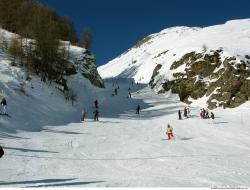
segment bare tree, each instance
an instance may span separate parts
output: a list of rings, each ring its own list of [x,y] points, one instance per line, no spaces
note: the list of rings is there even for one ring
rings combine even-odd
[[[83,30],[82,39],[81,37],[81,42],[80,42],[82,47],[89,50],[90,48],[91,50],[92,40],[92,33],[90,29],[91,28],[86,28]]]

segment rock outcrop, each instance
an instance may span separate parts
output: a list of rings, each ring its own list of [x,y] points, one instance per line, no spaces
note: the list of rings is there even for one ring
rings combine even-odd
[[[222,48],[218,50],[212,50],[201,53],[191,52],[184,55],[180,60],[173,62],[170,69],[174,78],[173,80],[167,80],[162,83],[162,89],[157,92],[162,93],[171,90],[172,93],[177,93],[182,101],[189,103],[199,98],[207,97],[208,108],[213,109],[219,107],[228,108],[233,108],[238,106],[250,99],[250,74],[248,56],[247,54],[244,60],[239,59],[239,57],[224,57]],[[150,85],[153,89],[156,84],[155,78],[160,67],[157,65],[150,81]],[[181,71],[179,68],[182,67]]]

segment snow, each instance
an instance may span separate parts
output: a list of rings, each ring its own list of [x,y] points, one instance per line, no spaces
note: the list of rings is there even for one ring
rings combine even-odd
[[[80,95],[77,103],[73,106],[66,102],[58,90],[41,83],[39,79],[33,76],[32,83],[35,88],[29,88],[30,83],[24,84],[28,96],[13,90],[21,81],[22,70],[14,67],[9,67],[7,63],[1,63],[0,84],[7,97],[11,118],[0,116],[0,142],[6,152],[0,161],[0,187],[56,187],[64,186],[73,187],[77,186],[92,187],[179,187],[187,186],[194,187],[210,187],[221,186],[242,187],[249,186],[250,156],[249,152],[250,142],[249,138],[250,132],[248,121],[250,107],[249,102],[236,109],[218,109],[214,111],[216,118],[214,122],[210,120],[200,120],[199,115],[199,108],[202,104],[190,106],[191,118],[182,120],[177,119],[178,108],[182,110],[185,104],[181,103],[176,95],[169,93],[158,95],[146,86],[142,84],[131,86],[131,80],[119,78],[112,80],[106,80],[107,89],[97,89],[90,85],[88,81],[80,79],[77,75],[70,78],[71,84]],[[92,122],[93,102],[97,98],[100,103],[100,122]],[[165,130],[168,123],[174,127],[175,140],[170,141],[166,140]],[[83,106],[87,111],[87,122],[79,123],[79,115]],[[110,96],[114,89],[112,83],[117,83],[120,88],[117,96]],[[139,103],[142,109],[139,117],[135,113],[135,108]],[[132,90],[132,99],[126,98],[129,85]],[[7,75],[9,79],[5,80]]]
[[[11,117],[0,115],[0,143],[4,148],[5,154],[0,160],[0,187],[118,187],[245,187],[250,186],[250,131],[248,119],[250,115],[250,105],[249,101],[234,109],[226,109],[218,108],[214,110],[215,120],[206,119],[202,120],[199,116],[200,107],[206,107],[207,97],[200,98],[190,105],[191,117],[187,119],[178,120],[177,110],[182,110],[186,104],[180,102],[178,96],[169,92],[159,95],[145,84],[150,78],[154,68],[158,64],[164,64],[158,80],[164,80],[166,76],[171,78],[170,63],[180,58],[184,53],[194,49],[200,52],[204,41],[210,48],[217,39],[208,40],[205,34],[213,36],[215,31],[229,35],[236,35],[239,30],[248,34],[249,20],[230,21],[225,24],[206,28],[193,28],[183,27],[167,29],[153,35],[153,39],[139,49],[134,49],[98,69],[105,80],[106,89],[100,89],[92,86],[89,81],[79,74],[68,77],[69,86],[77,95],[77,100],[73,105],[66,101],[61,91],[55,88],[55,84],[49,85],[42,82],[39,77],[33,75],[31,81],[24,81],[25,72],[20,68],[9,66],[8,57],[0,51],[0,98],[6,97]],[[93,121],[94,102],[97,98],[99,102],[100,116],[98,123]],[[175,140],[168,141],[165,132],[168,123],[174,128]],[[87,110],[87,120],[83,123],[79,122],[81,109]],[[83,50],[76,47],[71,47],[70,51],[72,55],[78,57]],[[250,39],[241,38],[247,41],[239,40],[242,45],[240,51],[245,51],[245,45]],[[179,43],[182,39],[191,38],[190,49],[185,42]],[[141,105],[141,116],[135,114],[136,105]],[[119,84],[118,96],[110,95]],[[235,44],[226,52],[238,52]],[[153,58],[167,48],[169,51],[157,58]],[[127,98],[129,86],[131,88],[132,98]],[[170,48],[174,41],[179,42],[178,46]],[[132,86],[133,79],[141,83]],[[232,41],[238,37],[234,36]]]
[[[221,49],[224,51],[221,53],[222,61],[227,57],[235,56],[239,62],[239,60],[245,60],[244,56],[249,54],[250,32],[250,19],[244,19],[240,20],[235,20],[227,22],[224,24],[201,28],[195,27],[174,27],[162,30],[161,32],[151,35],[151,39],[147,42],[138,48],[132,48],[128,51],[104,65],[99,67],[98,70],[102,78],[123,77],[125,74],[137,82],[148,84],[150,80],[154,69],[157,64],[161,64],[163,65],[160,71],[160,75],[166,75],[166,77],[161,77],[164,81],[167,77],[172,77],[167,74],[173,62],[178,60],[187,53],[194,51],[198,53],[203,51],[202,47],[205,45],[208,50],[214,50]],[[136,65],[131,64],[134,59],[138,60]],[[156,56],[165,51],[166,53],[158,57]]]

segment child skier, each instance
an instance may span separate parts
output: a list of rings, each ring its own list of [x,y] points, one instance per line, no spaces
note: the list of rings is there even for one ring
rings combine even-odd
[[[174,138],[173,132],[173,128],[168,124],[166,133],[168,136],[168,140],[171,140],[171,138]]]

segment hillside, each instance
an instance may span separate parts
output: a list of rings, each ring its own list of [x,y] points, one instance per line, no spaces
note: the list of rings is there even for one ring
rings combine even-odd
[[[77,106],[73,107],[65,102],[58,92],[43,85],[36,85],[35,90],[29,90],[29,98],[11,89],[14,82],[10,77],[8,85],[12,93],[9,99],[9,106],[12,117],[0,116],[0,142],[6,152],[0,161],[0,187],[4,188],[9,187],[188,187],[242,187],[249,186],[249,156],[250,132],[248,124],[249,113],[249,103],[234,109],[222,111],[222,109],[215,110],[215,121],[208,119],[199,119],[199,107],[190,107],[192,117],[178,121],[177,113],[178,109],[182,109],[186,105],[179,101],[177,96],[169,93],[159,95],[144,85],[137,85],[131,86],[131,81],[119,78],[115,82],[119,85],[118,96],[110,96],[114,89],[112,79],[105,83],[106,89],[93,88],[86,83],[84,87],[85,95],[80,98]],[[99,122],[93,122],[94,98],[98,98],[100,106],[100,115]],[[174,129],[175,139],[168,141],[165,133],[168,122]],[[79,122],[80,110],[83,106],[87,112],[87,120],[83,123]],[[134,112],[138,103],[141,107],[140,117]],[[131,88],[132,98],[126,98],[129,85]]]
[[[158,33],[148,36],[139,42],[125,53],[106,64],[98,68],[101,77],[106,78],[118,77],[133,78],[137,82],[148,84],[156,91],[160,93],[171,90],[171,92],[179,94],[180,100],[189,103],[202,102],[203,106],[212,109],[219,107],[236,107],[247,101],[250,97],[250,73],[249,69],[250,65],[250,54],[249,50],[250,36],[250,19],[237,20],[229,21],[224,24],[202,28],[194,27],[176,27],[165,29]]]
[[[226,109],[218,108],[213,111],[215,119],[200,119],[200,108],[204,106],[204,99],[198,99],[190,105],[190,117],[178,119],[178,110],[183,110],[187,103],[182,102],[177,94],[164,90],[175,87],[166,81],[161,88],[159,76],[173,77],[170,70],[164,73],[163,67],[167,67],[168,62],[161,66],[153,77],[151,77],[156,64],[151,70],[142,63],[133,59],[132,52],[145,46],[149,46],[146,39],[116,60],[123,59],[129,53],[135,67],[117,62],[109,66],[103,66],[98,69],[105,78],[102,80],[97,71],[94,56],[88,51],[65,42],[60,43],[70,45],[67,66],[64,71],[61,80],[44,80],[39,73],[32,72],[27,80],[27,69],[20,65],[12,66],[10,56],[4,51],[0,51],[0,98],[5,97],[8,103],[9,116],[0,114],[0,144],[6,152],[0,160],[0,188],[15,187],[142,187],[243,187],[249,186],[250,166],[250,130],[248,120],[250,116],[250,101],[246,102],[233,109]],[[168,65],[174,69],[190,64],[184,60],[191,60],[204,55],[200,60],[202,65],[212,58],[218,60],[223,51],[208,50],[194,53],[183,52],[177,61]],[[173,128],[174,138],[169,141],[166,133],[166,128],[169,123]],[[99,121],[94,121],[93,116],[96,109],[94,103],[97,99],[99,103]],[[84,123],[80,121],[80,114],[83,108],[87,113]],[[140,68],[145,70],[143,77],[136,78]],[[4,31],[7,39],[11,39],[14,34]],[[136,114],[136,108],[140,105],[140,114]],[[165,52],[153,59],[161,59]],[[191,62],[190,68],[195,66],[197,62]],[[150,55],[145,63],[150,65]],[[113,95],[116,88],[118,95]],[[187,72],[189,78],[191,73]],[[216,61],[216,65],[221,63]],[[157,94],[158,89],[161,93]]]
[[[94,55],[90,52],[82,48],[70,45],[69,46],[69,54],[64,74],[61,80],[43,81],[42,77],[32,72],[27,80],[27,69],[22,66],[11,66],[11,58],[6,51],[0,48],[0,98],[6,97],[9,107],[9,113],[16,119],[10,122],[10,123],[3,118],[0,118],[1,130],[5,131],[14,132],[17,130],[27,130],[31,131],[40,129],[41,130],[44,123],[50,123],[52,125],[59,122],[59,123],[68,121],[66,117],[64,120],[60,119],[62,115],[70,114],[70,115],[77,118],[82,107],[85,104],[91,99],[86,92],[91,93],[91,90],[98,91],[98,88],[104,88],[104,83],[98,73],[96,68]],[[16,35],[7,31],[0,29],[1,34],[5,36],[7,43]],[[93,95],[92,98],[97,98],[98,96]],[[64,43],[70,44],[68,41]],[[49,117],[53,114],[53,118]],[[51,102],[48,100],[54,100]],[[48,118],[45,121],[44,118]]]

